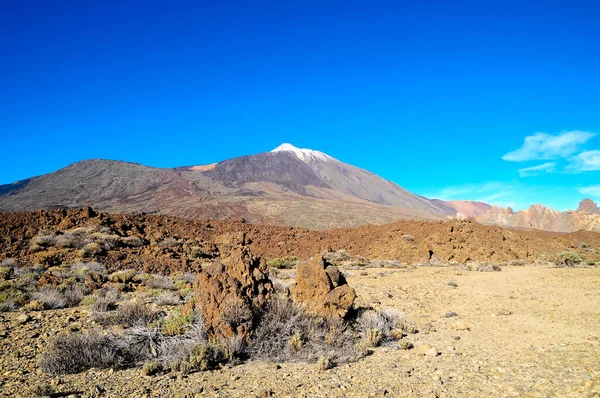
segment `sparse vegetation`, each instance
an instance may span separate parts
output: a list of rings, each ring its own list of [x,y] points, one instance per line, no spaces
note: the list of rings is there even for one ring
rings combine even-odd
[[[143,303],[136,301],[125,301],[120,304],[115,311],[101,312],[94,313],[94,317],[97,322],[103,325],[119,325],[127,327],[140,326],[145,326],[158,319],[159,318],[159,314],[152,310]]]
[[[38,364],[46,373],[55,374],[62,374],[77,373],[93,367],[98,368],[102,368],[117,367],[123,363],[124,357],[124,347],[121,341],[112,335],[102,335],[96,332],[88,333],[75,333],[58,336],[51,344],[48,350],[43,353]]]
[[[277,269],[289,269],[293,268],[298,265],[299,261],[298,257],[292,256],[288,256],[290,257],[275,258],[268,261],[267,264],[270,267]]]
[[[567,251],[560,253],[556,254],[552,259],[552,261],[556,266],[560,268],[564,268],[573,267],[581,263],[583,260],[580,255],[574,252]]]

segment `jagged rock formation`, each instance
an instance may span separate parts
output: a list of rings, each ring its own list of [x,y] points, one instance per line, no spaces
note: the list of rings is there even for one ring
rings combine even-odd
[[[578,211],[568,211],[564,212],[556,211],[550,207],[545,207],[540,204],[531,206],[526,210],[515,212],[510,208],[506,208],[494,207],[486,213],[476,217],[476,221],[488,224],[493,224],[511,227],[539,229],[544,230],[562,232],[567,232],[579,230],[600,231],[600,212],[596,204],[591,199],[585,199],[579,203]]]
[[[198,274],[194,283],[194,291],[195,303],[202,310],[204,326],[210,335],[228,338],[237,335],[243,338],[248,339],[256,323],[257,316],[270,298],[274,288],[268,277],[268,271],[265,261],[258,257],[253,257],[247,247],[241,247],[236,249],[229,255],[214,263]]]
[[[596,204],[595,202],[590,199],[585,199],[580,202],[577,211],[589,214],[600,214],[600,210]]]
[[[355,290],[348,285],[346,280],[335,265],[331,264],[322,256],[318,256],[305,263],[300,264],[298,268],[296,281],[290,290],[292,298],[294,301],[306,307],[308,310],[328,317],[333,316],[344,318],[348,313],[352,307],[356,296]]]

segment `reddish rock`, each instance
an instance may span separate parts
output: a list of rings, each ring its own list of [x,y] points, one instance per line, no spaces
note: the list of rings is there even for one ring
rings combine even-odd
[[[267,265],[261,258],[252,256],[247,248],[243,247],[234,249],[229,255],[221,259],[221,263],[214,263],[197,275],[194,285],[194,291],[196,304],[202,312],[205,327],[209,335],[220,337],[231,337],[238,334],[247,340],[256,324],[258,314],[270,298],[274,288],[268,277]]]
[[[291,289],[292,300],[304,306],[310,311],[326,316],[332,316],[345,317],[353,305],[356,295],[355,290],[348,285],[345,279],[336,266],[333,265],[321,256],[317,256],[308,262],[299,265],[297,275],[296,281]]]
[[[41,277],[38,282],[38,287],[40,287],[48,285],[52,286],[56,286],[60,285],[63,281],[62,279],[55,276],[50,272],[45,272]]]

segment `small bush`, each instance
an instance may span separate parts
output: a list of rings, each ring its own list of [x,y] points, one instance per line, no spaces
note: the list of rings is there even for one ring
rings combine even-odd
[[[332,366],[331,361],[327,358],[322,356],[318,358],[317,362],[317,366],[320,371],[325,371],[329,369]]]
[[[277,361],[317,361],[319,357],[324,356],[338,363],[353,361],[361,357],[361,353],[357,350],[354,343],[357,337],[354,331],[341,321],[323,318],[307,313],[305,309],[283,296],[276,296],[271,301],[261,319],[248,348],[248,352],[253,358]]]
[[[268,266],[277,269],[290,269],[296,266],[299,262],[298,258],[294,256],[289,256],[291,257],[276,258],[269,260],[267,263]]]
[[[193,346],[189,358],[189,363],[193,369],[201,371],[211,370],[217,368],[219,364],[226,363],[229,359],[229,355],[224,346],[210,342],[203,342]]]
[[[483,272],[498,272],[502,270],[500,266],[496,264],[490,263],[481,263],[483,264],[478,264],[475,269],[476,271]]]
[[[182,335],[185,331],[185,327],[191,325],[194,320],[194,314],[192,314],[185,316],[180,313],[176,313],[165,319],[163,323],[161,330],[164,335],[169,336]]]
[[[510,266],[524,266],[526,265],[525,261],[520,259],[515,259],[517,260],[512,260],[508,261],[507,265]]]
[[[133,248],[142,247],[144,244],[144,240],[141,238],[137,236],[130,236],[121,239],[122,243],[127,247]]]
[[[11,267],[0,267],[0,280],[9,280],[13,272],[13,268]]]
[[[77,373],[92,368],[102,368],[117,367],[122,363],[124,346],[118,339],[111,335],[101,335],[96,332],[81,333],[61,335],[54,340],[47,351],[42,354],[38,364],[43,371],[50,374],[68,374]]]
[[[181,301],[179,296],[173,293],[169,292],[164,292],[157,296],[155,300],[153,301],[155,302],[159,305],[167,305],[169,306],[176,305],[180,304]]]
[[[109,281],[119,283],[128,283],[132,281],[136,275],[136,271],[132,269],[117,271],[108,276]]]
[[[50,247],[54,246],[55,242],[54,240],[54,236],[49,234],[42,234],[32,238],[30,247],[32,251],[39,251],[44,249]]]
[[[162,364],[159,362],[149,362],[144,364],[141,370],[141,374],[144,376],[151,376],[155,375],[163,370]]]
[[[145,281],[145,285],[150,288],[161,289],[169,290],[170,289],[174,289],[175,285],[173,281],[168,277],[165,276],[155,275]]]
[[[383,336],[381,330],[377,329],[369,329],[366,333],[364,338],[364,342],[366,347],[375,347],[379,346],[379,345],[382,340]]]
[[[177,246],[181,245],[180,244],[177,240],[177,239],[171,237],[167,237],[158,243],[158,246],[162,248],[171,248]]]
[[[31,298],[43,304],[45,309],[57,309],[69,307],[73,307],[79,304],[85,295],[86,290],[83,285],[71,285],[63,289],[52,286],[44,286],[35,291],[31,294]]]
[[[96,273],[102,275],[106,273],[106,267],[96,262],[79,262],[71,265],[71,270],[79,277],[83,277],[90,273]]]
[[[561,268],[570,267],[574,267],[575,265],[579,264],[584,260],[576,253],[567,251],[567,252],[558,253],[551,260],[557,267]]]
[[[116,311],[102,312],[94,313],[94,319],[99,323],[103,325],[121,325],[126,327],[141,326],[145,326],[158,319],[159,314],[148,308],[145,304],[135,301],[127,301],[122,303],[118,306]]]
[[[80,251],[81,256],[86,257],[90,257],[102,255],[104,253],[104,249],[98,244],[94,242],[85,245]]]

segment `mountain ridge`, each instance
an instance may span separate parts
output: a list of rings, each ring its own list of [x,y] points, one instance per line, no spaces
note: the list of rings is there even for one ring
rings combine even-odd
[[[76,162],[51,173],[0,186],[0,211],[30,211],[40,209],[75,208],[89,205],[99,210],[118,213],[142,212],[163,214],[192,219],[245,219],[249,222],[295,226],[319,229],[389,223],[398,219],[439,220],[450,218],[473,218],[482,223],[527,228],[547,229],[555,231],[570,231],[580,228],[600,230],[600,212],[592,200],[582,202],[581,210],[564,214],[551,209],[533,208],[517,213],[483,203],[463,200],[445,201],[416,195],[396,184],[368,171],[340,161],[320,151],[298,148],[287,142],[271,151],[228,159],[209,165],[159,168],[126,161],[95,158]]]

